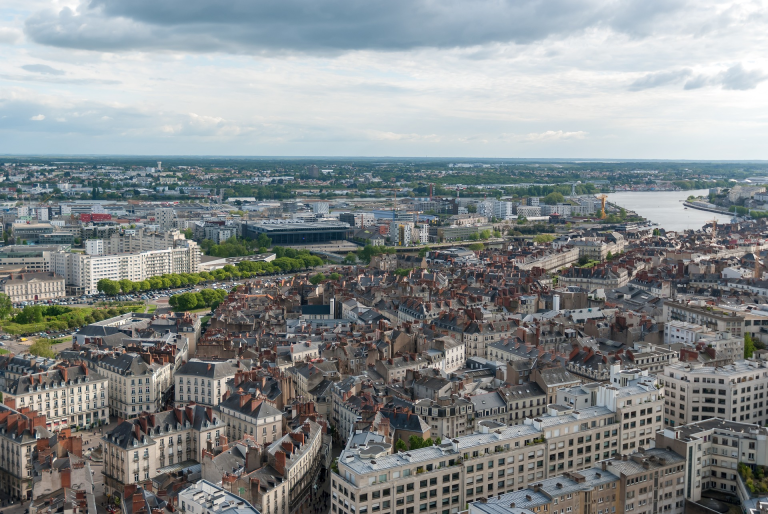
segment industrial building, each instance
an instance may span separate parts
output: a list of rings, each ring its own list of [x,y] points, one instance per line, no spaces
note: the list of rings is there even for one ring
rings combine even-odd
[[[262,233],[267,235],[271,240],[273,245],[286,245],[319,244],[335,241],[342,241],[348,239],[351,229],[349,224],[337,221],[309,222],[274,222],[249,223],[245,228],[246,237],[256,238]]]

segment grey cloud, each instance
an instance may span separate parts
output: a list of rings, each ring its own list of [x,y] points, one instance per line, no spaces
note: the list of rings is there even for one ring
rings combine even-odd
[[[50,75],[54,75],[58,76],[65,75],[64,71],[42,64],[32,64],[20,66],[21,68],[27,71],[37,73]]]
[[[677,70],[650,73],[634,81],[628,88],[632,91],[639,91],[658,87],[678,82],[690,76],[692,73],[690,69],[685,68]]]
[[[768,75],[760,70],[747,70],[739,63],[721,72],[711,75],[700,74],[686,82],[683,89],[690,90],[697,89],[708,86],[719,86],[723,89],[728,90],[746,90],[755,89],[762,82],[768,80]]]
[[[0,44],[14,44],[18,42],[21,38],[22,34],[18,29],[6,27],[0,27]]]
[[[38,43],[62,47],[107,51],[164,49],[199,52],[266,53],[284,52],[335,53],[357,50],[403,50],[426,47],[444,48],[469,47],[492,43],[526,44],[552,37],[564,37],[580,34],[589,29],[607,28],[634,36],[643,36],[654,32],[661,23],[686,7],[683,0],[627,0],[620,2],[609,0],[478,0],[471,2],[460,0],[317,0],[310,2],[303,0],[231,0],[227,2],[208,0],[82,0],[77,9],[46,10],[35,13],[25,21],[25,34]]]

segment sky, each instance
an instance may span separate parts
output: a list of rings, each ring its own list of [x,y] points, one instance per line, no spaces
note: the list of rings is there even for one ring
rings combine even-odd
[[[193,0],[1,0],[0,5],[0,154],[236,155],[241,156],[350,156],[671,159],[768,159],[768,2],[697,0]]]

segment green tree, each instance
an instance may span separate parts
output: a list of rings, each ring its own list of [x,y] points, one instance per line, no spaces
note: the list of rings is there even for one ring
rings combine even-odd
[[[609,261],[611,261],[613,258],[614,257],[611,251],[609,251],[606,256],[606,260]]]
[[[123,279],[119,281],[120,288],[123,293],[129,293],[134,290],[133,289],[133,284],[130,280],[124,279]]]
[[[102,292],[108,295],[114,295],[118,294],[120,290],[120,286],[118,282],[107,279],[100,279],[97,284],[97,289]]]
[[[344,258],[343,262],[347,264],[352,264],[356,263],[358,259],[356,254],[349,252]]]
[[[178,295],[177,302],[177,309],[185,311],[191,310],[198,306],[197,299],[196,295],[192,293],[185,293]]]
[[[257,246],[260,248],[268,248],[272,246],[272,240],[266,234],[262,233],[256,238]]]
[[[408,450],[408,447],[406,443],[400,438],[396,441],[395,447],[398,452],[404,452]]]
[[[476,213],[477,211],[477,205],[473,204],[468,204],[467,207],[467,212],[470,213]]]
[[[419,258],[423,258],[425,257],[427,253],[431,251],[431,248],[428,246],[423,246],[419,251],[418,256]]]
[[[332,273],[327,277],[331,280],[337,281],[338,280],[342,277],[341,276],[339,273]]]
[[[317,273],[317,274],[310,277],[309,281],[314,285],[316,285],[326,279],[325,275],[321,273]]]
[[[755,350],[755,346],[750,334],[748,332],[744,337],[744,359],[751,358]]]
[[[551,234],[539,234],[534,236],[533,241],[538,244],[547,244],[552,242],[555,238],[555,236]]]
[[[0,293],[0,319],[4,319],[10,315],[12,311],[13,307],[12,303],[10,299],[6,294]]]
[[[564,203],[565,199],[562,193],[556,192],[552,192],[544,197],[544,203],[548,205],[554,205],[560,203]]]
[[[51,358],[55,357],[56,353],[51,347],[50,343],[41,339],[39,339],[34,343],[30,346],[29,351],[32,354],[40,357]]]
[[[467,248],[473,251],[481,251],[484,249],[484,245],[481,243],[475,243],[468,245]]]
[[[182,232],[187,240],[189,240],[193,239],[193,232],[191,228],[187,228]]]
[[[518,225],[522,225],[528,222],[527,217],[523,216],[518,216],[517,223]]]
[[[480,239],[484,239],[482,240],[489,239],[491,236],[491,231],[487,229],[480,231],[479,235]]]

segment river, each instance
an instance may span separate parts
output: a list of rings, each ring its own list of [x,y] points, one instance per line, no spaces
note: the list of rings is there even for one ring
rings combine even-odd
[[[683,202],[689,196],[704,196],[708,194],[708,190],[694,190],[692,191],[638,192],[620,192],[607,195],[609,202],[633,211],[667,230],[681,231],[687,229],[700,229],[708,222],[715,218],[721,223],[729,223],[732,217],[690,208],[685,209]]]

